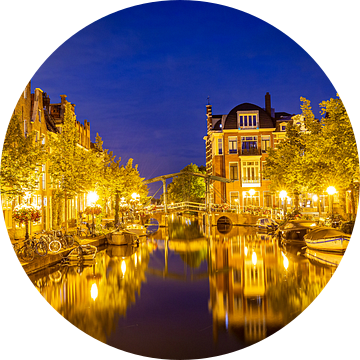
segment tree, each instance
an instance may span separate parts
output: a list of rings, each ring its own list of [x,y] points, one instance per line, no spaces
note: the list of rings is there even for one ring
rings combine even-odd
[[[203,202],[205,195],[206,187],[204,178],[187,174],[185,174],[180,176],[174,177],[172,182],[168,185],[167,192],[169,202],[182,202],[186,201],[195,202]],[[191,163],[181,170],[181,172],[189,172],[196,173],[205,174],[204,170],[201,171],[196,164]]]
[[[1,191],[2,195],[7,195],[10,199],[18,196],[22,196],[27,192],[31,192],[37,188],[39,180],[41,165],[46,162],[47,153],[45,148],[40,141],[35,142],[35,133],[33,132],[26,136],[22,133],[20,118],[14,114],[10,121],[5,138],[3,148],[1,163],[1,175],[0,179]]]
[[[289,193],[292,193],[294,197],[295,208],[299,208],[299,195],[302,189],[301,178],[302,157],[305,150],[305,146],[299,126],[292,123],[289,123],[286,128],[286,138],[278,145],[277,149],[270,149],[269,155],[266,159],[265,170],[264,169],[265,178],[272,180],[270,186],[273,191],[278,191],[285,190]]]
[[[95,184],[97,171],[99,164],[99,157],[94,153],[81,148],[78,144],[79,138],[79,134],[76,127],[76,117],[71,108],[71,105],[68,101],[65,106],[64,121],[61,133],[57,134],[51,134],[49,139],[50,155],[49,173],[53,182],[57,187],[57,196],[64,198],[65,208],[65,229],[67,232],[68,224],[67,212],[68,200],[93,188]]]

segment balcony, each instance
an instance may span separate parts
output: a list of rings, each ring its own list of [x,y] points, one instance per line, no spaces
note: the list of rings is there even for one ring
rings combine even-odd
[[[242,187],[259,187],[261,186],[261,182],[260,177],[252,177],[250,178],[244,177],[241,178],[242,183]]]
[[[238,151],[238,155],[241,156],[259,155],[263,154],[262,153],[261,149],[253,148],[249,149],[239,149]]]

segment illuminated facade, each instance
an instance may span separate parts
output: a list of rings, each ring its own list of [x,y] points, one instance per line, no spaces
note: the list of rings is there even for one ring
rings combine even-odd
[[[277,143],[285,137],[286,125],[292,120],[293,116],[287,113],[276,113],[271,107],[271,100],[269,92],[265,96],[265,109],[256,105],[245,103],[239,105],[234,108],[226,115],[212,115],[212,105],[207,104],[207,135],[204,139],[206,143],[206,166],[207,174],[219,176],[235,180],[230,184],[217,182],[213,183],[211,189],[211,198],[213,203],[218,204],[226,202],[233,206],[237,205],[241,207],[252,205],[266,207],[273,207],[278,200],[269,190],[270,181],[264,178],[263,174],[264,164],[270,148],[275,148]],[[249,193],[250,188],[254,191]]]
[[[31,82],[29,82],[21,96],[14,110],[14,115],[18,115],[21,122],[24,135],[35,132],[35,141],[40,141],[44,144],[48,144],[48,137],[50,132],[56,134],[60,132],[64,117],[66,99],[66,95],[61,95],[61,102],[56,104],[51,104],[50,99],[45,92],[38,88],[31,94]],[[49,163],[41,164],[41,169],[39,169],[39,179],[36,190],[31,195],[29,202],[40,207],[42,212],[41,220],[37,223],[30,223],[29,230],[30,234],[43,230],[48,230],[53,228],[53,191],[55,189],[48,172]],[[6,196],[2,195],[1,200],[5,222],[10,238],[23,238],[25,233],[24,224],[21,228],[12,218],[12,214],[13,208],[23,200],[19,197],[12,201],[9,201]],[[79,144],[85,151],[89,150],[91,145],[90,138],[90,123],[85,120],[84,125],[77,121],[76,124],[79,134]],[[83,195],[70,200],[68,206],[68,219],[76,219],[78,211],[83,211],[85,204],[85,197]],[[63,204],[62,221],[65,219],[64,206]],[[75,105],[72,103],[72,108],[75,114]]]

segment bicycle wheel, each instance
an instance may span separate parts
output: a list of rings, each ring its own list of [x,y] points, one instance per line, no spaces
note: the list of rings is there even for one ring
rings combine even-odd
[[[67,244],[68,248],[69,247],[73,246],[74,242],[74,237],[71,235],[65,235],[66,240]]]
[[[25,262],[29,262],[33,260],[34,258],[34,251],[31,246],[26,245],[24,246],[23,246],[19,253],[21,259]]]
[[[39,240],[35,245],[35,252],[40,256],[44,256],[46,255],[48,250],[47,249],[48,247],[46,242],[41,240]]]
[[[59,252],[62,246],[61,245],[60,241],[56,240],[51,240],[49,244],[49,249],[50,251],[55,253]]]

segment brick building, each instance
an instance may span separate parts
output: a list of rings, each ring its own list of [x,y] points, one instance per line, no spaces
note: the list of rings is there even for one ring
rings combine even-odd
[[[25,135],[35,131],[35,141],[42,141],[44,145],[48,143],[49,131],[55,134],[60,132],[63,124],[66,100],[66,95],[60,95],[61,102],[52,104],[47,94],[37,87],[31,94],[31,82],[29,82],[21,96],[14,110],[14,115],[18,115],[22,125],[22,129]],[[41,164],[41,169],[39,169],[39,179],[36,190],[32,194],[28,202],[36,205],[41,208],[42,214],[40,221],[36,223],[31,223],[29,227],[30,234],[43,230],[48,230],[53,228],[53,193],[55,188],[48,173],[49,163]],[[10,238],[20,238],[24,237],[24,226],[20,227],[12,218],[12,211],[15,206],[25,200],[18,197],[11,202],[2,194],[1,199],[5,222]],[[90,135],[90,123],[85,120],[83,125],[77,121],[75,126],[77,127],[79,134],[79,144],[86,152],[91,148]],[[68,219],[76,219],[78,212],[84,210],[86,201],[84,194],[74,199],[69,200],[68,209]],[[62,220],[65,218],[64,207],[63,203]],[[72,104],[72,108],[75,114],[75,104]]]
[[[271,98],[269,92],[265,96],[265,108],[249,103],[243,103],[233,108],[227,115],[212,115],[212,105],[208,104],[206,108],[207,122],[207,134],[204,138],[206,145],[206,166],[207,174],[233,179],[232,183],[213,182],[210,192],[211,202],[218,204],[226,202],[233,206],[244,207],[250,205],[266,207],[272,207],[279,203],[278,195],[270,191],[270,181],[264,178],[263,174],[264,164],[270,148],[276,148],[276,144],[284,138],[286,126],[289,121],[293,121],[293,116],[285,112],[277,113],[271,107]]]

